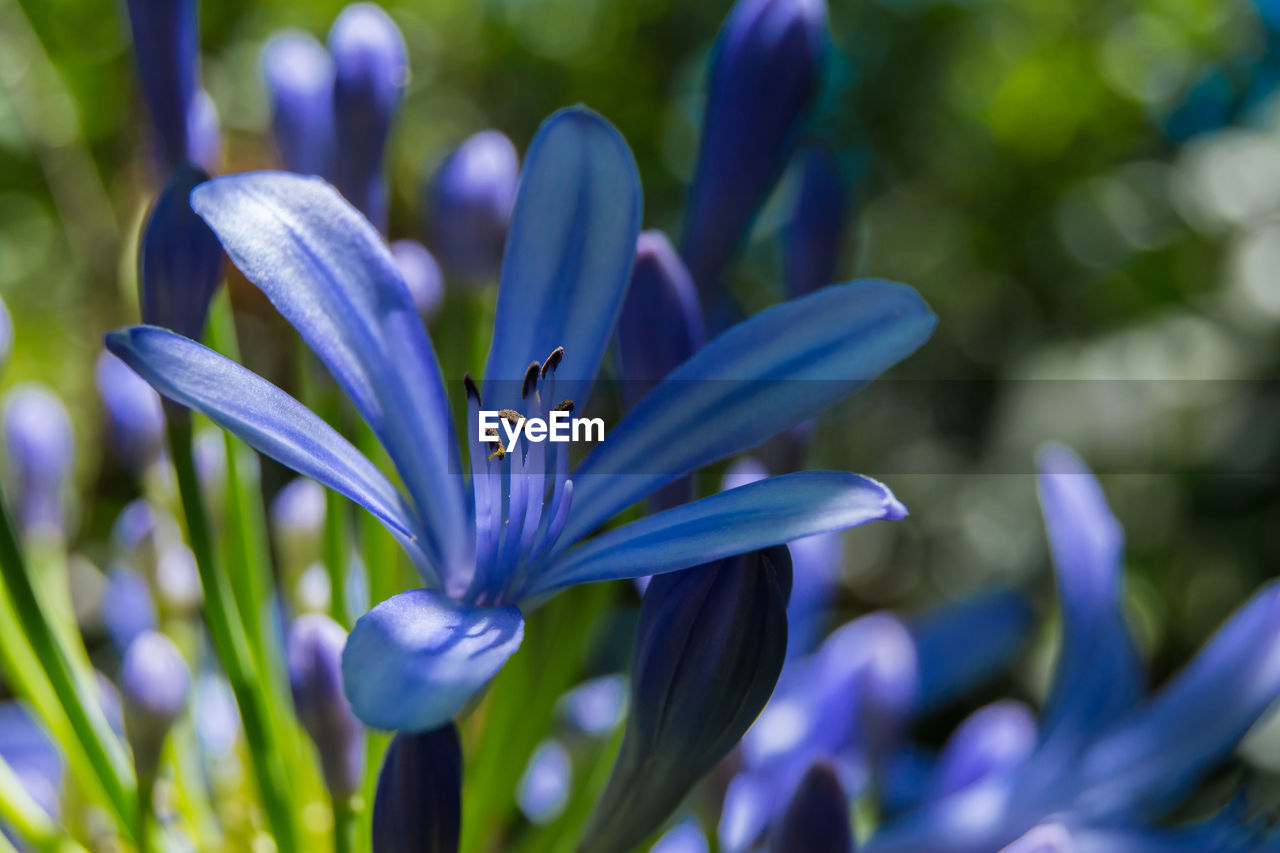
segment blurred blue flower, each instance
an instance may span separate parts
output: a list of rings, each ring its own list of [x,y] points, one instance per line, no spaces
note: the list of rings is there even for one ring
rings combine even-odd
[[[818,93],[828,38],[824,0],[738,0],[724,23],[713,50],[697,165],[685,213],[681,252],[710,312],[718,302],[719,279],[757,212],[774,187],[791,156],[807,113]]]
[[[797,786],[779,826],[777,837],[771,848],[774,853],[853,853],[852,832],[849,819],[849,804],[836,770],[830,763],[819,759],[808,770]]]
[[[167,176],[181,165],[202,162],[193,152],[192,128],[207,127],[207,117],[200,113],[209,107],[199,103],[199,12],[197,0],[126,0],[140,81],[155,138],[156,156],[162,175]]]
[[[131,369],[111,353],[104,350],[98,357],[95,367],[95,383],[107,417],[108,435],[112,448],[124,464],[137,471],[144,469],[159,457],[163,449],[165,425],[160,398],[152,388]]]
[[[784,279],[788,293],[793,297],[806,294],[835,281],[835,272],[848,219],[850,204],[850,189],[841,168],[829,152],[820,147],[814,146],[801,151],[797,158],[798,184],[789,217],[783,231]]]
[[[155,631],[146,631],[135,638],[128,647],[123,658],[120,681],[123,704],[125,729],[133,754],[135,770],[140,780],[147,781],[154,779],[164,741],[174,722],[185,708],[191,688],[190,672],[178,649],[169,638]]]
[[[444,280],[440,267],[429,251],[421,244],[413,240],[404,239],[391,242],[389,247],[399,272],[409,292],[412,301],[419,314],[426,322],[430,322],[441,308],[444,296]]]
[[[334,95],[334,67],[328,52],[312,35],[300,31],[291,30],[272,35],[262,51],[261,66],[270,106],[272,134],[281,165],[290,171],[327,177],[332,174],[335,140],[333,107]]]
[[[531,821],[538,824],[549,823],[562,813],[568,800],[572,782],[572,765],[569,753],[561,743],[552,737],[540,742],[533,752],[517,786],[516,801],[522,813]]]
[[[1121,532],[1095,479],[1071,452],[1055,446],[1040,454],[1039,493],[1053,554],[1063,619],[1062,647],[1050,699],[1040,717],[1035,748],[1027,754],[1025,731],[1011,735],[1015,743],[976,761],[978,732],[956,733],[971,743],[949,747],[951,756],[938,764],[930,790],[951,791],[881,828],[866,848],[874,853],[928,850],[943,853],[984,853],[1010,844],[1050,817],[1071,835],[1072,850],[1253,850],[1234,824],[1220,823],[1169,833],[1149,826],[1187,794],[1208,770],[1225,758],[1280,695],[1280,591],[1270,584],[1235,613],[1184,670],[1149,698],[1142,695],[1142,674],[1124,618],[1121,591]],[[1039,850],[1035,835],[1018,849]],[[1010,724],[1021,730],[1026,721]]]
[[[650,853],[709,853],[710,849],[705,835],[695,819],[687,818],[678,823],[658,840],[651,849]]]
[[[102,621],[117,650],[123,652],[137,636],[156,627],[157,615],[154,600],[145,578],[138,572],[124,566],[116,566],[109,572],[100,607]]]
[[[317,748],[326,785],[335,799],[346,799],[359,792],[363,781],[365,737],[363,728],[352,712],[342,688],[341,657],[347,634],[341,625],[324,614],[306,614],[295,620],[289,630],[286,646],[286,653],[290,685],[298,718]]]
[[[558,701],[558,705],[566,719],[576,728],[585,734],[597,736],[609,733],[622,721],[628,699],[628,687],[625,677],[619,673],[595,678],[578,685],[563,695]]]
[[[20,702],[13,701],[0,702],[0,758],[6,762],[18,777],[28,795],[47,813],[56,819],[60,813],[60,794],[64,769],[64,761],[56,744]]]
[[[735,746],[768,701],[784,664],[787,639],[786,605],[792,586],[792,563],[785,545],[732,557],[680,572],[653,577],[643,597],[631,667],[631,699],[623,739],[606,787],[595,804],[579,849],[584,851],[630,850],[655,831],[678,806],[693,785]]]
[[[180,334],[197,340],[202,337],[210,303],[221,279],[222,251],[216,238],[202,219],[192,211],[189,198],[193,188],[209,178],[202,170],[188,166],[181,166],[175,170],[156,202],[143,229],[139,250],[139,281],[142,318],[145,323],[170,329]]]
[[[493,676],[519,644],[524,623],[517,606],[575,584],[674,571],[793,539],[903,515],[905,511],[881,483],[843,472],[807,472],[774,478],[687,504],[582,541],[620,511],[703,465],[743,452],[852,393],[925,342],[936,320],[912,289],[880,280],[838,285],[762,312],[710,342],[651,391],[569,475],[566,451],[540,442],[501,455],[470,433],[471,483],[463,480],[445,389],[431,345],[390,254],[373,228],[321,181],[280,172],[218,177],[193,192],[193,204],[214,228],[236,264],[264,292],[323,360],[385,447],[409,493],[407,499],[353,446],[283,391],[208,349],[163,329],[141,326],[108,335],[108,347],[172,400],[204,413],[253,447],[364,506],[397,535],[428,586],[379,603],[354,626],[344,658],[345,687],[357,715],[370,726],[424,731],[446,722]],[[559,400],[585,401],[625,297],[639,224],[639,184],[630,152],[614,129],[590,111],[570,108],[548,119],[530,147],[508,241],[486,378],[484,407],[544,417]],[[481,406],[480,390],[467,382],[468,432],[474,432]]]
[[[64,498],[73,467],[75,447],[70,418],[65,406],[52,390],[40,383],[30,382],[13,387],[4,395],[3,426],[5,448],[19,523],[25,533],[56,536],[62,534],[65,521]]]
[[[427,228],[431,244],[450,275],[464,280],[490,281],[499,273],[507,229],[515,201],[519,175],[519,158],[513,143],[498,130],[487,130],[472,135],[443,160],[431,176],[424,189],[424,199],[429,218]]]
[[[382,232],[386,229],[388,196],[384,173],[384,159],[392,121],[402,99],[408,76],[407,52],[403,37],[395,23],[379,5],[365,2],[346,6],[333,23],[327,40],[333,66],[332,105],[335,141],[334,183],[344,196]]]
[[[14,338],[14,332],[11,315],[4,301],[0,298],[0,377],[2,377],[8,365],[13,352]]]
[[[457,853],[461,826],[461,791],[463,767],[461,748],[456,727],[451,723],[433,730],[417,733],[397,733],[388,749],[379,777],[372,816],[372,853]]]

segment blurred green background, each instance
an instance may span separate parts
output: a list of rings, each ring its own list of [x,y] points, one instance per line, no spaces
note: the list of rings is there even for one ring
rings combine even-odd
[[[1096,468],[1127,532],[1130,593],[1160,679],[1278,565],[1280,492],[1280,123],[1266,91],[1251,106],[1186,138],[1169,123],[1205,74],[1224,67],[1240,85],[1268,71],[1276,49],[1259,9],[1245,0],[833,0],[829,10],[836,51],[810,135],[837,147],[860,174],[842,279],[874,274],[918,287],[941,318],[934,340],[891,375],[896,380],[824,417],[810,461],[886,479],[913,512],[906,523],[861,529],[850,536],[841,609],[851,615],[886,604],[912,611],[994,582],[1027,582],[1047,597],[1051,581],[1031,478],[1034,451],[1044,440],[1064,440]],[[60,390],[76,418],[81,506],[128,499],[105,471],[91,368],[104,331],[136,320],[134,263],[137,231],[155,186],[145,154],[144,122],[122,8],[93,0],[0,0],[0,290],[15,319],[17,351],[4,383],[39,377]],[[542,118],[561,106],[582,101],[618,126],[636,154],[645,190],[645,226],[677,233],[696,146],[707,50],[730,4],[724,0],[432,0],[385,4],[407,37],[413,77],[392,138],[390,237],[419,237],[421,179],[465,135],[495,126],[524,148]],[[224,172],[273,166],[258,59],[263,39],[283,26],[323,36],[342,3],[222,0],[202,4],[203,74],[224,121]],[[759,221],[732,283],[747,305],[758,306],[781,298],[775,231],[790,187],[785,181]],[[294,345],[256,294],[240,286],[233,294],[242,325],[260,320],[259,362]],[[100,537],[112,513],[84,512],[81,537]],[[1032,665],[1020,689],[1035,695],[1043,666]]]

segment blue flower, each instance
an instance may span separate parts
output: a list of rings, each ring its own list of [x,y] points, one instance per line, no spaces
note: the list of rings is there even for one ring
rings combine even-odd
[[[379,777],[372,815],[372,846],[374,853],[457,853],[461,824],[461,792],[463,764],[457,729],[452,723],[426,732],[397,734],[387,751]]]
[[[61,535],[64,524],[64,497],[73,466],[75,449],[70,417],[62,401],[46,386],[34,382],[17,385],[5,395],[3,411],[4,442],[16,497],[18,520],[25,533]]]
[[[128,646],[123,659],[120,681],[123,701],[125,728],[132,751],[135,769],[140,780],[152,780],[158,766],[161,749],[171,727],[186,706],[191,687],[191,676],[186,664],[177,648],[169,638],[149,629],[137,636]]]
[[[829,152],[817,146],[806,149],[798,157],[798,185],[790,216],[783,230],[784,278],[787,290],[793,296],[802,295],[833,282],[844,230],[848,224],[850,193],[848,183],[840,167]]]
[[[131,369],[108,351],[102,351],[95,365],[95,383],[107,417],[108,435],[112,448],[120,459],[133,470],[141,471],[158,458],[163,448],[165,426],[161,402],[154,390]]]
[[[286,644],[286,656],[291,690],[299,720],[317,748],[326,785],[335,799],[346,799],[358,793],[363,779],[364,763],[364,731],[352,712],[342,690],[341,656],[346,637],[346,631],[330,617],[319,614],[306,614],[295,620],[289,631]]]
[[[1024,731],[1017,733],[998,759],[989,746],[978,750],[975,720],[960,729],[935,771],[930,790],[945,793],[879,830],[866,849],[875,853],[928,850],[943,853],[984,853],[1009,845],[1049,819],[1069,835],[1075,850],[1248,850],[1239,821],[1225,820],[1187,829],[1159,830],[1150,825],[1194,787],[1204,773],[1225,758],[1280,694],[1280,591],[1274,583],[1266,587],[1235,613],[1183,671],[1152,696],[1143,696],[1141,668],[1123,618],[1120,583],[1122,534],[1095,479],[1075,456],[1063,448],[1050,448],[1040,455],[1039,491],[1056,570],[1063,625],[1062,648],[1049,701],[1040,716],[1035,747],[1027,754]],[[1065,849],[1031,837],[1018,850]],[[1040,838],[1054,833],[1041,828]]]
[[[0,702],[0,758],[8,764],[20,781],[25,792],[51,817],[56,818],[60,815],[60,792],[64,770],[64,760],[56,744],[35,720],[23,704],[15,701]]]
[[[515,200],[519,174],[519,159],[515,147],[505,135],[495,129],[473,134],[442,161],[424,188],[430,240],[451,276],[467,280],[483,281],[492,279],[499,272],[508,224]]]
[[[423,731],[446,723],[491,678],[520,643],[524,622],[518,607],[575,584],[675,571],[805,536],[902,516],[905,511],[883,484],[844,472],[808,472],[773,478],[668,510],[586,540],[603,523],[664,485],[714,461],[745,451],[854,392],[926,341],[936,320],[912,289],[878,280],[837,285],[762,312],[713,340],[656,386],[569,475],[566,452],[545,443],[500,456],[473,434],[467,436],[472,478],[464,481],[443,381],[427,336],[389,252],[375,230],[324,182],[291,174],[261,173],[216,178],[193,191],[193,206],[208,221],[239,268],[260,287],[324,362],[385,447],[408,494],[403,494],[347,441],[283,391],[195,342],[162,329],[138,326],[108,335],[108,346],[164,395],[204,414],[260,451],[364,506],[395,534],[412,557],[426,586],[380,603],[354,626],[344,658],[345,689],[359,718],[373,727]],[[617,319],[631,270],[640,214],[639,180],[626,144],[611,126],[590,111],[571,108],[548,119],[530,146],[508,238],[484,391],[485,408],[543,414],[560,400],[585,401]],[[480,389],[467,382],[468,432],[474,432],[481,403]]]
[[[285,169],[302,174],[331,176],[334,162],[335,140],[333,100],[334,92],[334,67],[328,52],[312,35],[292,30],[277,34],[268,41],[262,52],[261,67],[269,98],[273,138],[281,164]]]
[[[389,247],[412,301],[420,316],[428,323],[432,320],[441,307],[445,291],[442,271],[432,254],[421,244],[413,240],[403,239],[392,242]]]
[[[819,760],[814,763],[801,780],[781,822],[777,839],[772,848],[775,853],[852,853],[853,848],[848,801],[835,768],[827,762]]]

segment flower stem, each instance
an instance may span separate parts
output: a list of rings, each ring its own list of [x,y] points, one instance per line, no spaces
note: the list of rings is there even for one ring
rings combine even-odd
[[[360,822],[361,801],[359,797],[334,797],[332,802],[334,823],[334,853],[355,853],[357,846],[357,833]]]
[[[259,674],[247,641],[235,598],[226,576],[221,570],[192,455],[192,434],[190,418],[172,416],[169,421],[169,444],[190,541],[204,590],[206,622],[238,704],[258,785],[277,846],[284,853],[297,851],[297,835],[282,768],[269,721],[269,693]]]

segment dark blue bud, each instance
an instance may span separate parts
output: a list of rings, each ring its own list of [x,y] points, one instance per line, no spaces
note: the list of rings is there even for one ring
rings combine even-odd
[[[192,108],[199,86],[198,29],[198,0],[127,0],[127,4],[141,87],[153,128],[161,174],[166,175],[184,163],[192,162],[190,124]]]
[[[820,147],[812,147],[800,153],[798,160],[798,184],[791,212],[782,234],[786,288],[792,297],[801,296],[835,282],[835,271],[849,214],[849,187],[842,171],[831,155]]]
[[[444,296],[444,280],[440,267],[429,251],[417,241],[405,239],[391,242],[390,250],[418,313],[427,321],[433,319],[441,306]]]
[[[116,567],[110,571],[100,604],[101,619],[117,650],[125,650],[140,635],[157,627],[157,616],[154,600],[146,580],[140,573],[128,568]]]
[[[581,842],[582,851],[624,851],[642,842],[672,813],[695,783],[738,742],[768,701],[781,671],[787,644],[786,608],[791,586],[791,559],[785,546],[779,546],[652,578],[643,600],[632,663],[629,715],[619,754]]]
[[[334,153],[334,71],[332,61],[326,49],[312,35],[299,31],[286,31],[273,36],[263,49],[261,64],[270,106],[273,137],[281,164],[285,169],[302,174],[331,175]]]
[[[298,718],[316,745],[326,785],[335,799],[346,799],[359,792],[363,779],[364,755],[364,730],[354,715],[344,694],[341,670],[341,657],[348,633],[336,622],[325,615],[309,614],[299,617],[291,626],[287,640],[287,661],[291,689]]]
[[[95,383],[106,414],[109,441],[112,448],[123,463],[134,470],[141,470],[157,459],[163,448],[165,425],[160,397],[151,386],[122,361],[104,349],[95,364]]]
[[[392,120],[402,99],[408,76],[407,51],[401,31],[383,9],[372,3],[356,3],[344,8],[329,32],[328,43],[334,66],[333,115],[335,134],[335,184],[345,197],[381,231],[386,230],[387,192],[384,177],[384,159]]]
[[[61,400],[47,387],[38,383],[23,383],[10,390],[5,398],[3,417],[5,447],[11,472],[19,522],[25,533],[61,534],[64,524],[63,496],[73,467],[74,443],[70,418]]]
[[[817,761],[806,772],[794,793],[779,827],[772,847],[773,853],[853,853],[852,833],[849,818],[849,803],[834,767],[826,761]]]
[[[378,782],[372,818],[372,846],[374,853],[456,853],[459,843],[461,818],[462,754],[456,727],[451,723],[439,728],[418,733],[397,733],[385,756]]]
[[[430,242],[450,276],[466,280],[489,281],[496,277],[501,263],[507,228],[514,203],[519,175],[519,156],[512,142],[498,130],[488,130],[470,136],[439,165],[427,184],[425,201],[429,217],[427,225]]]
[[[209,306],[221,278],[222,250],[217,238],[200,217],[191,209],[189,198],[192,188],[209,179],[207,174],[193,166],[182,166],[175,171],[156,202],[144,227],[140,243],[139,280],[142,317],[145,323],[164,327],[196,340],[202,338]]]
[[[136,772],[141,780],[154,778],[164,740],[173,724],[185,707],[191,686],[190,672],[178,649],[168,637],[154,631],[148,631],[135,638],[126,651],[122,666],[120,682],[124,706],[125,730],[132,749]]]
[[[0,298],[0,377],[5,372],[13,352],[14,334],[12,319],[6,304]]]
[[[827,39],[825,0],[738,0],[723,26],[714,47],[697,166],[686,209],[681,248],[688,267],[705,298],[716,293],[722,272],[742,240],[754,216],[776,184],[792,152],[805,117],[818,92]]]

